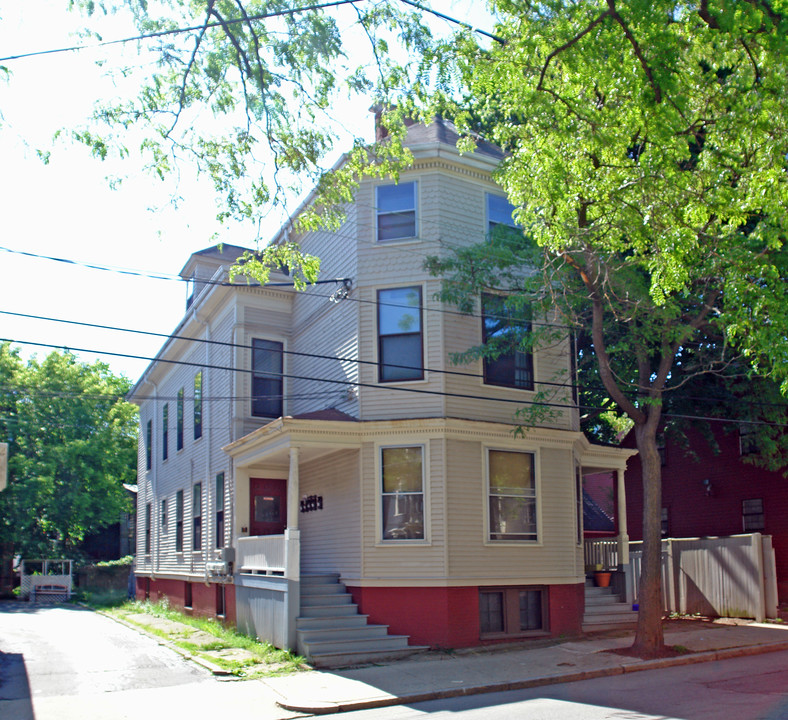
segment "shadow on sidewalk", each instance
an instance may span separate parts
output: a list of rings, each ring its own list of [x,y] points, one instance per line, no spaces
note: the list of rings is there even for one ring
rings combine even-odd
[[[35,720],[28,676],[23,655],[16,653],[4,653],[0,650],[0,717],[17,720]]]

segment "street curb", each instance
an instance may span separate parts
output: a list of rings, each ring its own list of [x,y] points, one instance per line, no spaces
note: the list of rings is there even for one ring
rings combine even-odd
[[[692,653],[675,657],[639,661],[617,665],[611,667],[552,676],[544,676],[515,681],[508,681],[473,687],[454,688],[367,700],[310,704],[293,702],[286,699],[276,701],[277,705],[287,710],[315,715],[329,714],[446,699],[474,695],[525,689],[536,687],[567,683],[657,669],[722,660],[788,650],[788,640],[780,642]]]
[[[165,639],[149,631],[143,626],[135,624],[113,615],[104,611],[91,608],[84,606],[99,614],[155,640],[161,645],[166,647],[172,650],[186,659],[202,667],[210,672],[215,676],[225,677],[232,676],[231,672],[205,659],[179,647],[171,641]]]

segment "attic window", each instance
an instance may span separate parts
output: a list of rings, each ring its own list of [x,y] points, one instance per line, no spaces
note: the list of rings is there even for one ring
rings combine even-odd
[[[416,238],[416,204],[417,182],[406,182],[405,183],[377,186],[376,191],[377,229],[377,242],[383,242],[413,238]]]

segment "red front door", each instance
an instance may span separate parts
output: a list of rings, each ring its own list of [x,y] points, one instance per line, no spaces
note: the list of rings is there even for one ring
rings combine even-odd
[[[283,534],[286,526],[287,512],[287,479],[277,479],[250,478],[250,535],[260,535]]]

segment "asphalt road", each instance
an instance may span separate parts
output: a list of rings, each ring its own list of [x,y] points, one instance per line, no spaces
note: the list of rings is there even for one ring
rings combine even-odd
[[[519,691],[481,695],[342,714],[341,720],[410,720],[427,717],[431,720],[744,720],[788,720],[788,651],[734,659],[654,670]]]
[[[219,681],[208,672],[150,638],[89,610],[72,606],[31,606],[27,603],[0,602],[0,720],[138,720],[142,717],[163,717],[171,714],[199,719],[229,717],[231,712],[246,715],[254,708],[254,718],[278,720],[296,715],[276,706],[267,688],[260,682]]]

